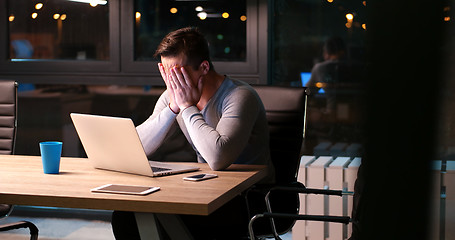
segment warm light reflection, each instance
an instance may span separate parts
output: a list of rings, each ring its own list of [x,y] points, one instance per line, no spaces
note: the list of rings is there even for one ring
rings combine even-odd
[[[90,6],[95,7],[99,4],[95,2],[91,2],[90,5]]]
[[[318,88],[324,88],[326,85],[327,84],[322,82],[318,82],[314,85]]]
[[[170,11],[173,15],[174,14],[178,12],[177,8],[174,7],[170,9]]]
[[[223,14],[222,12],[222,17],[226,19],[227,18],[229,18],[229,13],[225,12]]]
[[[354,17],[353,14],[349,13],[347,15],[346,13],[346,18],[348,21],[352,21]]]
[[[60,14],[55,14],[52,16],[54,17],[52,18],[56,20],[60,18]]]
[[[196,15],[202,20],[205,20],[207,17],[207,13],[205,12],[201,12]]]
[[[446,17],[444,17],[444,21],[448,22],[449,21],[452,19],[448,16]]]
[[[362,24],[362,28],[366,30],[366,24]]]
[[[332,3],[334,1],[332,0],[327,0],[327,2]]]
[[[38,3],[35,5],[35,9],[39,10],[40,9],[43,7],[43,3]]]
[[[195,9],[195,11],[199,12],[203,11],[203,7],[199,6],[198,5]]]
[[[135,17],[136,19],[140,19],[141,17],[141,13],[140,12],[136,12]]]
[[[243,14],[240,18],[241,21],[246,21],[247,19],[248,18],[244,15]]]
[[[62,14],[60,17],[60,18],[62,21],[66,19],[67,17],[67,15],[66,14]]]
[[[38,15],[37,13],[32,13],[31,17],[34,19],[36,19]]]
[[[16,16],[12,15],[10,16],[9,17],[9,21],[12,22],[14,21],[15,17]]]
[[[365,7],[366,5],[366,1],[363,1],[362,3]]]
[[[351,28],[352,26],[352,22],[348,22],[345,24],[346,28]]]

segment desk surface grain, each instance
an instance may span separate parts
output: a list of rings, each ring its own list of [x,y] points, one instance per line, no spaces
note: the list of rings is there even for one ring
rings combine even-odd
[[[211,171],[207,164],[197,163],[185,163],[185,164],[198,166],[201,170],[197,172],[187,173],[154,178],[117,172],[94,169],[87,158],[75,158],[61,157],[60,174],[43,174],[41,158],[36,156],[0,155],[0,203],[24,205],[113,210],[178,214],[208,215],[245,190],[265,177],[267,169],[263,166],[247,165],[233,165],[224,171]],[[110,183],[161,187],[159,191],[143,196],[101,193],[92,193],[90,189]],[[202,172],[218,174],[219,177],[201,182],[183,181],[183,177]]]

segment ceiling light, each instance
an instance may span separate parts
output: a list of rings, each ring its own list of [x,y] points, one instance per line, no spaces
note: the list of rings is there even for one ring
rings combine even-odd
[[[207,13],[205,12],[201,12],[196,15],[202,20],[205,20],[207,17]]]
[[[107,4],[107,0],[67,0],[70,1],[83,3],[87,3],[91,5],[92,6],[101,5],[105,5]]]

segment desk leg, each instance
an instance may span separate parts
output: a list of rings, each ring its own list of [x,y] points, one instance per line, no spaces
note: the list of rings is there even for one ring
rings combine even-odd
[[[155,214],[151,213],[149,213],[135,212],[135,216],[138,228],[139,234],[141,239],[151,239],[156,240],[163,239],[160,234],[158,230],[157,222],[156,221]]]
[[[193,238],[191,234],[184,223],[181,219],[180,216],[173,214],[156,214],[157,217],[159,221],[172,240],[192,240]]]
[[[157,224],[158,224],[157,220],[160,222],[166,232],[172,240],[194,240],[186,226],[178,215],[172,214],[162,214],[146,213],[136,212],[135,216],[137,223],[139,232],[141,239],[154,239],[152,240],[164,239],[159,230]]]

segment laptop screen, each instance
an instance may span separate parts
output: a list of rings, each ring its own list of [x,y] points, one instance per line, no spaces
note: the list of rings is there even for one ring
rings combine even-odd
[[[311,72],[301,72],[300,75],[302,86],[306,86],[306,85],[310,79],[311,77]],[[317,93],[319,94],[323,94],[324,92],[323,88],[319,89]]]
[[[306,86],[306,85],[309,80],[311,76],[311,72],[301,72],[300,74],[302,86]]]

